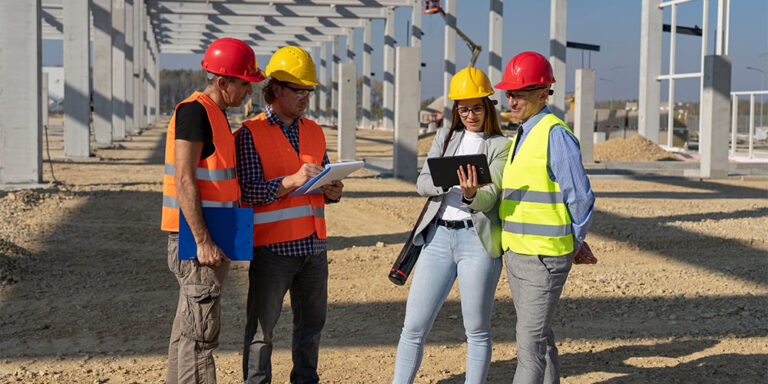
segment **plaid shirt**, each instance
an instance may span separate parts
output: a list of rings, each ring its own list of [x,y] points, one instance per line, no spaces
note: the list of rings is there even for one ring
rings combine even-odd
[[[241,190],[241,201],[252,206],[266,205],[279,200],[276,196],[279,186],[284,176],[269,180],[265,180],[262,166],[259,155],[254,146],[250,130],[243,126],[236,134],[235,138],[236,144],[236,171]],[[265,245],[268,249],[282,256],[292,256],[299,257],[317,254],[326,250],[326,240],[318,238],[315,232],[309,236],[302,239]],[[299,153],[299,131],[298,127],[301,117],[298,118],[287,128],[268,104],[264,111],[269,125],[278,125],[296,152]],[[323,156],[322,167],[329,163],[327,153]],[[332,201],[325,198],[326,203],[331,203],[339,201]]]

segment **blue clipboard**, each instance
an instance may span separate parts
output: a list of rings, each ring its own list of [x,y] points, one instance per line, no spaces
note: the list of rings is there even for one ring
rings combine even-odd
[[[206,224],[214,242],[218,245],[230,260],[239,261],[251,261],[253,256],[253,210],[249,208],[218,208],[208,207],[202,209]],[[188,224],[182,212],[180,213],[179,228],[179,245],[178,256],[179,260],[192,260],[197,258],[197,246]]]

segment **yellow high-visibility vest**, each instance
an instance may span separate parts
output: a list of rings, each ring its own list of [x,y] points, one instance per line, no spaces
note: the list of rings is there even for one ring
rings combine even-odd
[[[574,246],[571,221],[559,184],[550,179],[547,169],[549,139],[552,126],[561,125],[571,132],[567,125],[552,113],[544,116],[532,129],[514,157],[511,150],[503,174],[502,183],[503,193],[499,211],[502,222],[502,247],[505,251],[509,249],[516,253],[527,255],[560,256],[573,252]]]

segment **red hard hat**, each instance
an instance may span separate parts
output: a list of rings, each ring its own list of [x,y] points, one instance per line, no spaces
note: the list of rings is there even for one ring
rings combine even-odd
[[[218,75],[235,77],[252,82],[262,82],[265,78],[263,71],[258,68],[256,58],[254,52],[247,44],[240,40],[232,38],[220,38],[211,43],[207,49],[201,64],[202,68],[207,71]]]
[[[505,69],[501,82],[495,85],[495,88],[506,90],[517,90],[536,85],[546,85],[555,83],[552,67],[546,58],[538,53],[529,51],[520,53],[511,59]]]

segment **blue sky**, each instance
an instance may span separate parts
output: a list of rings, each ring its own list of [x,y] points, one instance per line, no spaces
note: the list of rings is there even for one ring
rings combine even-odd
[[[641,0],[570,0],[568,4],[567,40],[600,45],[601,51],[592,53],[591,59],[584,53],[584,67],[596,69],[596,97],[598,101],[637,98],[640,38]],[[768,0],[731,0],[730,53],[733,65],[732,89],[736,91],[763,89],[760,72],[745,69],[749,66],[765,69],[768,78]],[[504,5],[503,64],[520,51],[532,50],[549,55],[549,0],[505,0]],[[422,61],[427,64],[422,70],[422,98],[442,95],[443,34],[444,24],[442,16],[436,15],[423,15]],[[485,47],[475,66],[487,71],[487,59],[489,2],[484,0],[458,0],[458,27],[477,43]],[[708,53],[713,53],[717,11],[717,0],[701,0],[678,5],[678,25],[685,26],[702,25],[702,1],[709,1],[709,32]],[[676,69],[678,73],[699,71],[701,44],[700,37],[678,35]],[[384,20],[373,20],[372,25],[373,46],[372,67],[376,79],[381,80],[382,75]],[[160,68],[176,69],[181,68],[197,69],[202,55],[160,54]],[[699,96],[699,79],[685,79],[676,81],[676,101],[696,100]],[[406,23],[410,22],[410,8],[397,8],[396,13],[395,38],[398,46],[407,46]],[[572,93],[574,71],[582,66],[582,52],[577,50],[567,49],[567,92]],[[61,43],[45,41],[43,61],[45,65],[61,65]],[[457,37],[457,68],[462,68],[469,62],[470,52],[461,39]],[[669,33],[663,33],[662,73],[668,73]],[[356,53],[362,52],[362,30],[357,30],[355,38]],[[670,23],[671,11],[667,7],[664,12],[664,23]],[[667,98],[667,81],[661,85],[663,101]],[[269,57],[258,56],[259,65],[265,67]],[[357,60],[360,74],[362,60]],[[341,37],[342,48],[345,38]]]

